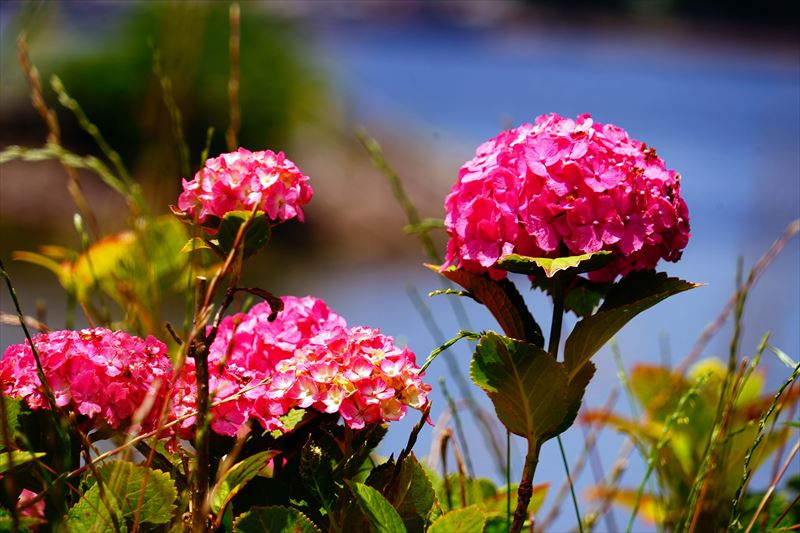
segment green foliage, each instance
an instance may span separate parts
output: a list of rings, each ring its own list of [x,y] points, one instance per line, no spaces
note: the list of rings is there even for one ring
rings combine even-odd
[[[557,273],[566,271],[575,274],[597,270],[607,265],[613,258],[610,251],[599,251],[580,255],[553,258],[541,257],[532,257],[515,254],[509,255],[498,261],[497,266],[507,271],[536,276],[543,275],[548,278],[554,277]]]
[[[502,280],[494,280],[485,274],[478,275],[453,267],[440,271],[438,267],[431,265],[426,266],[467,290],[474,299],[485,306],[492,314],[507,336],[520,340],[528,342],[540,347],[544,346],[544,341],[541,329],[527,308],[522,297],[512,282],[506,279]]]
[[[755,373],[740,381],[735,391],[723,396],[723,384],[728,376],[728,370],[720,360],[711,358],[697,363],[686,376],[664,367],[648,365],[636,365],[629,376],[630,388],[643,413],[642,419],[630,419],[603,411],[587,411],[584,416],[585,421],[605,424],[631,436],[650,458],[650,463],[663,491],[660,495],[648,491],[639,496],[639,513],[644,518],[667,526],[690,521],[695,509],[686,503],[696,479],[703,479],[714,491],[714,497],[704,503],[703,518],[721,528],[726,527],[731,503],[741,485],[743,464],[755,469],[789,438],[790,427],[776,427],[762,447],[754,450],[753,444],[759,430],[759,420],[768,409],[774,396],[763,391],[764,381],[761,373]],[[705,467],[712,449],[703,445],[718,428],[717,413],[721,402],[729,408],[727,427],[722,438],[723,445],[718,449],[717,464],[727,466],[710,469]],[[637,505],[637,491],[625,489],[610,493],[598,487],[591,495],[595,498],[608,498],[620,505],[631,507]],[[784,407],[796,403],[800,394],[793,391],[782,399]],[[744,497],[743,516],[747,516],[748,495]]]
[[[15,252],[13,258],[44,267],[55,274],[66,291],[71,294],[102,324],[108,320],[97,306],[104,296],[116,302],[124,313],[123,326],[144,333],[156,333],[160,331],[160,316],[162,303],[168,295],[185,291],[189,272],[192,267],[191,257],[180,252],[188,238],[186,227],[172,216],[151,219],[139,218],[133,229],[104,237],[92,244],[83,252],[52,246],[42,247],[41,253]]]
[[[457,531],[461,533],[483,533],[486,518],[484,513],[477,504],[461,509],[457,509],[449,512],[436,519],[431,525],[429,529],[429,533],[447,533]]]
[[[244,236],[244,256],[247,257],[254,254],[268,243],[271,235],[271,228],[266,216],[260,212],[254,215],[245,211],[233,211],[226,214],[220,223],[217,235],[217,243],[222,253],[227,256],[233,248],[236,237],[241,226],[252,217]]]
[[[471,379],[488,394],[494,405],[499,419],[510,431],[535,443],[555,435],[556,430],[568,415],[568,405],[566,397],[568,377],[562,365],[556,362],[552,355],[533,345],[505,337],[489,332],[483,336],[477,347],[470,366]]]
[[[16,450],[6,450],[0,453],[0,474],[4,474],[10,470],[34,461],[45,456],[47,454],[40,452],[35,452]]]
[[[266,469],[269,461],[279,453],[275,451],[268,450],[253,454],[231,467],[222,477],[217,483],[214,490],[211,495],[211,510],[216,514],[222,512],[231,500],[256,476]]]
[[[234,531],[238,533],[260,533],[264,532],[275,533],[319,533],[320,529],[315,526],[311,520],[298,510],[292,508],[277,506],[268,506],[266,507],[253,507],[248,511],[237,517],[234,523]]]
[[[28,533],[40,530],[39,528],[45,524],[44,520],[40,518],[23,516],[19,518],[20,533]],[[0,532],[11,532],[14,530],[13,525],[13,519],[10,513],[4,508],[0,507]]]
[[[624,325],[638,314],[670,296],[700,286],[675,278],[670,278],[665,274],[652,271],[639,271],[631,273],[612,286],[602,305],[595,314],[578,322],[566,341],[564,359],[570,377],[575,376],[596,352],[621,329]]]
[[[101,478],[102,486],[94,479],[90,479],[91,486],[82,496],[78,503],[69,510],[68,525],[73,531],[113,531],[115,520],[123,529],[127,523],[132,524],[138,509],[139,523],[156,524],[167,524],[173,519],[177,492],[174,481],[166,473],[123,461],[110,461],[97,468],[97,474]]]
[[[22,414],[23,404],[21,400],[9,398],[4,395],[0,395],[0,401],[4,402],[6,418],[4,421],[0,421],[8,430],[11,442],[10,447],[14,446],[15,435],[20,430],[20,415]],[[10,446],[5,442],[5,431],[0,431],[0,452]]]
[[[370,525],[371,529],[374,533],[401,533],[406,531],[406,528],[401,517],[397,511],[387,499],[382,496],[380,492],[369,486],[358,482],[348,482],[348,485],[354,493],[357,503],[366,516]]]
[[[380,491],[397,511],[409,533],[424,532],[429,523],[431,512],[438,504],[433,485],[425,470],[412,453],[397,466],[392,459],[373,469],[366,482],[370,486]]]

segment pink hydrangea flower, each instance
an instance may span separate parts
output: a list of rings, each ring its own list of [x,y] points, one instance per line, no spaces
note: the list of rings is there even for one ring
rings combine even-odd
[[[36,335],[33,339],[48,384],[55,398],[56,405],[84,416],[88,427],[95,427],[99,421],[114,429],[129,424],[135,412],[151,393],[160,398],[173,373],[166,345],[152,336],[142,339],[120,331],[111,331],[102,327],[77,331],[57,331]],[[10,397],[23,399],[32,409],[46,409],[50,407],[37,373],[36,364],[30,344],[10,345],[0,363],[0,391]]]
[[[209,354],[210,390],[212,401],[224,401],[212,409],[211,428],[218,433],[231,436],[246,430],[246,421],[254,419],[267,431],[286,429],[280,417],[293,408],[310,409],[326,413],[339,413],[350,428],[362,428],[365,424],[382,423],[403,418],[407,408],[423,409],[431,388],[420,380],[414,354],[408,349],[395,346],[391,337],[384,336],[376,329],[361,327],[348,328],[343,318],[329,309],[323,300],[315,298],[282,297],[284,308],[273,322],[267,320],[271,310],[267,303],[258,304],[248,312],[226,317],[222,322]],[[175,417],[195,410],[196,390],[193,364],[188,364],[179,386],[181,393],[175,395],[178,405],[172,410]],[[182,428],[189,429],[194,421],[190,420]]]
[[[183,180],[183,191],[178,200],[178,209],[190,217],[195,217],[200,224],[210,216],[221,218],[228,212],[237,210],[250,211],[256,208],[273,221],[285,221],[296,217],[303,221],[302,207],[310,201],[313,191],[306,176],[282,152],[276,153],[269,150],[253,152],[240,147],[236,152],[227,153],[206,161],[204,168],[199,171],[191,181]]]
[[[680,177],[651,149],[614,125],[595,123],[589,115],[581,115],[575,120],[552,114],[538,117],[535,122],[502,133],[478,147],[475,157],[462,166],[456,183],[445,202],[445,223],[449,236],[445,266],[455,265],[476,273],[488,272],[494,278],[504,278],[506,273],[495,266],[499,260],[513,253],[542,257],[577,255],[604,250],[613,253],[613,261],[603,269],[589,274],[595,280],[610,281],[633,270],[654,268],[660,259],[678,261],[689,239],[688,211],[680,193]]]

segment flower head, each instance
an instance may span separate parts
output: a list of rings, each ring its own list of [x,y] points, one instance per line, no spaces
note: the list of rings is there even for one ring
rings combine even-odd
[[[276,153],[269,150],[253,152],[240,147],[236,152],[227,153],[206,161],[204,168],[199,171],[191,181],[183,180],[183,191],[178,200],[178,207],[185,215],[196,218],[201,224],[210,216],[222,218],[230,211],[250,211],[255,208],[274,221],[285,221],[296,217],[303,221],[302,207],[310,201],[313,191],[306,176],[282,152]]]
[[[487,272],[495,278],[503,278],[506,272],[496,267],[498,261],[513,253],[538,257],[554,257],[609,251],[613,256],[612,263],[589,275],[597,280],[611,280],[618,275],[645,268],[653,268],[660,259],[677,261],[689,238],[688,210],[680,194],[680,177],[675,171],[667,169],[662,159],[643,143],[629,138],[625,131],[613,125],[594,122],[588,114],[573,120],[552,114],[538,117],[535,122],[502,133],[478,147],[475,157],[462,166],[457,182],[445,202],[445,225],[450,236],[445,266],[455,265],[476,273]]]
[[[173,372],[166,345],[152,336],[142,339],[120,331],[112,331],[101,327],[77,331],[57,331],[35,335],[33,340],[45,378],[54,396],[56,405],[83,415],[90,427],[101,421],[114,429],[129,424],[138,408],[153,394],[160,398]],[[0,391],[7,396],[24,400],[31,409],[48,409],[50,406],[37,373],[37,366],[30,344],[10,345],[0,363]],[[146,417],[145,425],[153,417]]]
[[[383,336],[378,329],[359,327],[348,328],[343,318],[329,309],[323,300],[311,297],[302,298],[288,296],[281,298],[285,306],[272,323],[268,319],[271,310],[267,303],[258,304],[248,312],[225,317],[209,352],[210,393],[214,402],[220,403],[212,409],[211,428],[218,433],[231,436],[245,430],[247,420],[255,419],[267,431],[286,429],[280,417],[292,409],[311,409],[326,413],[339,413],[348,426],[357,429],[369,423],[381,423],[402,418],[408,407],[420,409],[425,405],[430,387],[421,382],[413,353],[409,349],[395,346],[391,337]],[[180,403],[174,411],[177,416],[193,411],[196,398],[193,367],[187,363],[186,376],[179,385],[188,391],[176,396]]]

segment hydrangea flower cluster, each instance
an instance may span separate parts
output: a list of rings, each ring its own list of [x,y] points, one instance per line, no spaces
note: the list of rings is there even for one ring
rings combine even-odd
[[[339,413],[349,427],[356,429],[372,424],[402,419],[408,407],[423,409],[431,386],[421,383],[413,352],[394,346],[392,338],[381,334],[379,330],[363,327],[347,327],[343,318],[329,309],[323,300],[311,297],[288,297],[283,297],[284,309],[272,323],[267,320],[270,310],[267,303],[258,304],[248,312],[225,317],[209,352],[210,392],[214,401],[230,399],[212,408],[212,430],[223,435],[234,435],[243,430],[248,419],[254,418],[267,430],[286,430],[280,417],[293,408],[312,409],[327,413]],[[172,412],[177,416],[193,412],[196,395],[190,391],[196,386],[193,368],[190,363],[181,386],[189,393],[175,395],[181,401]],[[188,420],[183,427],[188,430],[194,421]]]
[[[227,212],[241,210],[250,211],[256,208],[273,221],[286,221],[295,217],[303,221],[302,207],[310,201],[313,191],[306,177],[295,164],[284,156],[283,152],[275,153],[269,150],[253,152],[240,147],[236,152],[227,153],[208,160],[192,181],[183,180],[183,193],[179,196],[178,207],[185,215],[196,218],[202,224],[210,215],[221,219]]]
[[[101,327],[76,331],[57,331],[35,335],[33,339],[47,382],[53,393],[56,405],[86,416],[91,427],[102,421],[113,429],[130,423],[136,410],[143,404],[149,394],[156,394],[156,399],[163,397],[163,392],[172,375],[172,368],[165,344],[151,336],[142,339],[120,331],[112,331]],[[10,397],[23,399],[32,409],[50,408],[38,375],[36,364],[31,346],[27,343],[9,346],[0,362],[0,392]],[[151,425],[154,417],[148,417]]]
[[[536,257],[554,257],[585,254],[603,250],[613,252],[613,261],[603,269],[589,274],[595,280],[610,281],[633,270],[654,268],[659,259],[678,260],[689,239],[688,209],[680,194],[680,176],[673,170],[669,170],[653,149],[629,137],[624,130],[614,125],[595,123],[589,115],[581,115],[575,120],[552,114],[538,117],[535,122],[504,132],[478,147],[475,157],[462,166],[456,183],[445,202],[446,214],[445,225],[450,236],[445,266],[455,265],[476,273],[488,272],[494,278],[502,278],[507,274],[495,266],[499,260],[513,253]]]

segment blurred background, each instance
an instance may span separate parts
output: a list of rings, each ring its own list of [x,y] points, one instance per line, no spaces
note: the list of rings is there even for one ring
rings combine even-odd
[[[794,33],[800,21],[800,7],[793,1],[588,0],[357,2],[353,1],[241,2],[241,145],[252,150],[283,150],[311,179],[315,192],[304,223],[289,223],[276,231],[271,246],[246,268],[247,281],[278,294],[313,295],[323,298],[350,323],[379,327],[424,358],[437,344],[413,299],[420,294],[448,339],[461,327],[444,295],[428,300],[426,293],[441,286],[435,275],[423,267],[424,256],[416,238],[404,235],[405,216],[353,133],[362,124],[381,144],[423,217],[443,217],[443,199],[478,144],[508,128],[552,111],[567,117],[589,112],[597,122],[612,122],[657,149],[660,156],[683,176],[682,193],[690,209],[692,236],[681,263],[662,265],[667,272],[708,286],[676,297],[634,320],[617,338],[627,369],[639,362],[678,364],[733,292],[738,257],[748,270],[800,212],[800,42]],[[43,146],[48,131],[30,103],[29,89],[17,61],[16,36],[24,30],[50,106],[58,107],[47,80],[55,73],[126,162],[156,211],[166,213],[180,191],[180,180],[196,171],[209,127],[214,127],[210,155],[224,153],[228,113],[228,4],[224,2],[111,1],[21,2],[0,2],[0,145]],[[42,269],[11,260],[11,253],[53,243],[79,247],[64,170],[56,163],[12,163],[0,165],[0,253],[28,315],[43,303],[50,326],[63,327],[65,298],[53,275]],[[772,343],[797,360],[800,352],[800,243],[794,238],[752,292],[745,314],[743,353],[751,354],[763,333],[770,330]],[[106,233],[125,228],[122,200],[88,172],[80,179]],[[609,348],[595,356],[598,372],[584,403],[599,409],[619,382]],[[464,416],[476,473],[500,481],[502,477],[473,420]],[[445,410],[439,378],[459,401],[465,393],[441,358],[427,374],[434,387],[433,420]],[[68,112],[59,111],[64,145],[80,154],[97,154],[96,147]],[[544,447],[536,482],[552,482],[551,497],[565,476],[554,442]],[[188,154],[181,153],[154,66],[155,56],[180,112]],[[416,417],[413,413],[392,428],[381,450],[387,455],[400,450]],[[623,439],[606,431],[599,442],[601,470],[610,469]],[[473,329],[496,329],[495,322],[474,303],[464,302]],[[547,330],[550,310],[541,294],[526,294],[537,321]],[[586,435],[577,425],[564,435],[568,455],[578,456]],[[710,344],[703,355],[727,356],[728,326]],[[18,327],[1,325],[0,350],[24,339]],[[767,380],[773,385],[785,379],[785,367],[766,356]],[[569,529],[576,519],[565,505],[552,530]],[[468,370],[469,346],[452,350],[464,377]],[[424,430],[415,452],[427,456],[435,429]],[[635,487],[644,467],[634,455],[627,473]],[[581,499],[594,480],[588,470],[576,481]],[[517,471],[525,452],[515,441],[512,464]],[[11,313],[13,304],[3,288],[0,310]],[[492,407],[474,386],[467,394]],[[627,402],[620,400],[616,410],[627,413]]]

